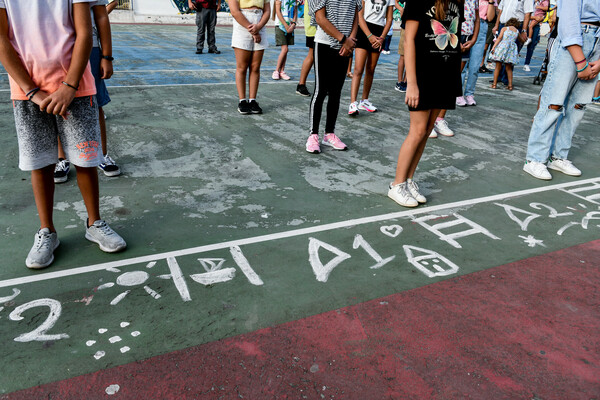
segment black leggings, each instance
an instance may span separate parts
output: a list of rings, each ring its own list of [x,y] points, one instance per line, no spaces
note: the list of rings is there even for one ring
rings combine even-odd
[[[345,81],[347,68],[348,68],[349,57],[344,57],[339,55],[339,50],[321,43],[315,43],[315,86],[310,105],[309,115],[310,129],[310,134],[318,134],[324,99],[328,97],[325,133],[334,133],[337,116],[339,108],[341,92]]]

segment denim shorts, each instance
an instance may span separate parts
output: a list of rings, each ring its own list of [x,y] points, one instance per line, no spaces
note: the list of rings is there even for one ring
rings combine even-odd
[[[67,109],[68,115],[66,120],[59,116],[53,115],[40,111],[40,107],[31,101],[14,100],[14,114],[19,150],[19,168],[24,171],[37,170],[55,164],[58,160],[58,138],[59,136],[66,156],[74,165],[82,167],[95,167],[104,161],[101,149],[101,143],[98,111],[98,107],[95,96],[76,97]]]
[[[101,79],[100,67],[101,57],[101,51],[99,47],[93,47],[91,52],[90,59],[90,65],[91,69],[95,82],[97,94],[96,94],[98,105],[98,107],[103,107],[111,101],[105,84],[103,79]]]

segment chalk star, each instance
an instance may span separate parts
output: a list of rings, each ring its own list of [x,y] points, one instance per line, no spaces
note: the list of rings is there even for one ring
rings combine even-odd
[[[542,246],[543,247],[547,247],[543,244],[543,240],[539,240],[534,238],[532,235],[528,235],[527,237],[519,235],[519,237],[523,239],[526,244],[528,244],[529,247],[534,247],[538,245]]]

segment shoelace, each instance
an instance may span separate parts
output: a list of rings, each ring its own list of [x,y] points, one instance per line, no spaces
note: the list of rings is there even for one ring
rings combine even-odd
[[[36,239],[35,246],[38,251],[42,248],[50,248],[50,238],[49,234],[46,234],[38,232]]]
[[[104,156],[105,160],[104,164],[107,165],[115,165],[115,163],[113,159],[108,155]]]
[[[55,172],[59,171],[67,169],[66,168],[66,166],[67,160],[61,160],[56,164],[55,168]]]
[[[407,182],[408,187],[418,193],[419,192],[419,188],[417,183],[413,181],[409,181],[411,182]]]
[[[96,228],[101,231],[103,235],[109,236],[114,234],[114,232],[104,221],[99,225],[92,225]]]

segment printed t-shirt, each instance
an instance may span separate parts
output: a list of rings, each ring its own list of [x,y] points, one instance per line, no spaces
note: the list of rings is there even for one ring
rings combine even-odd
[[[281,0],[281,12],[287,24],[289,25],[293,19],[297,2],[294,0]],[[282,31],[287,33],[285,27],[281,21],[277,17],[277,25]]]
[[[455,109],[456,96],[461,96],[462,86],[460,77],[461,71],[461,50],[459,36],[460,25],[463,21],[464,6],[455,0],[450,0],[444,21],[438,21],[435,16],[435,0],[411,0],[406,3],[403,16],[403,21],[418,21],[419,25],[415,38],[415,56],[417,83],[419,90],[419,104],[415,110],[442,109]]]
[[[487,22],[487,15],[488,7],[492,5],[490,5],[488,0],[480,0],[479,3],[479,12],[481,21],[486,20]],[[498,7],[498,4],[496,0],[494,0],[494,6]]]
[[[349,36],[352,30],[354,20],[356,11],[362,9],[362,0],[308,0],[311,17],[311,24],[317,25],[314,17],[314,13],[322,8],[326,8],[326,18],[344,35]],[[330,36],[319,26],[315,35],[315,42],[327,45],[335,49],[340,49],[342,46],[336,39]]]
[[[534,15],[534,16],[541,17],[545,17],[546,13],[546,10],[538,8],[535,8]],[[548,7],[549,7],[550,3],[549,0],[542,0],[537,2],[536,2],[535,6]]]
[[[385,26],[386,22],[386,18],[388,7],[394,6],[394,0],[365,0],[364,5],[364,18],[366,22],[381,26]]]
[[[478,4],[478,0],[464,0],[464,21],[461,26],[461,31],[462,35],[466,35],[468,36],[473,35],[475,26],[476,14],[478,11],[479,6]]]
[[[71,59],[76,36],[72,14],[72,3],[90,3],[90,0],[45,0],[27,1],[25,6],[23,0],[0,0],[0,8],[6,9],[8,18],[9,40],[19,56],[26,70],[33,81],[41,90],[52,93],[61,87],[71,63]],[[94,80],[88,63],[83,75],[76,93],[76,97],[90,96],[96,93]],[[23,91],[13,79],[9,76],[11,91],[11,100],[28,100]]]

